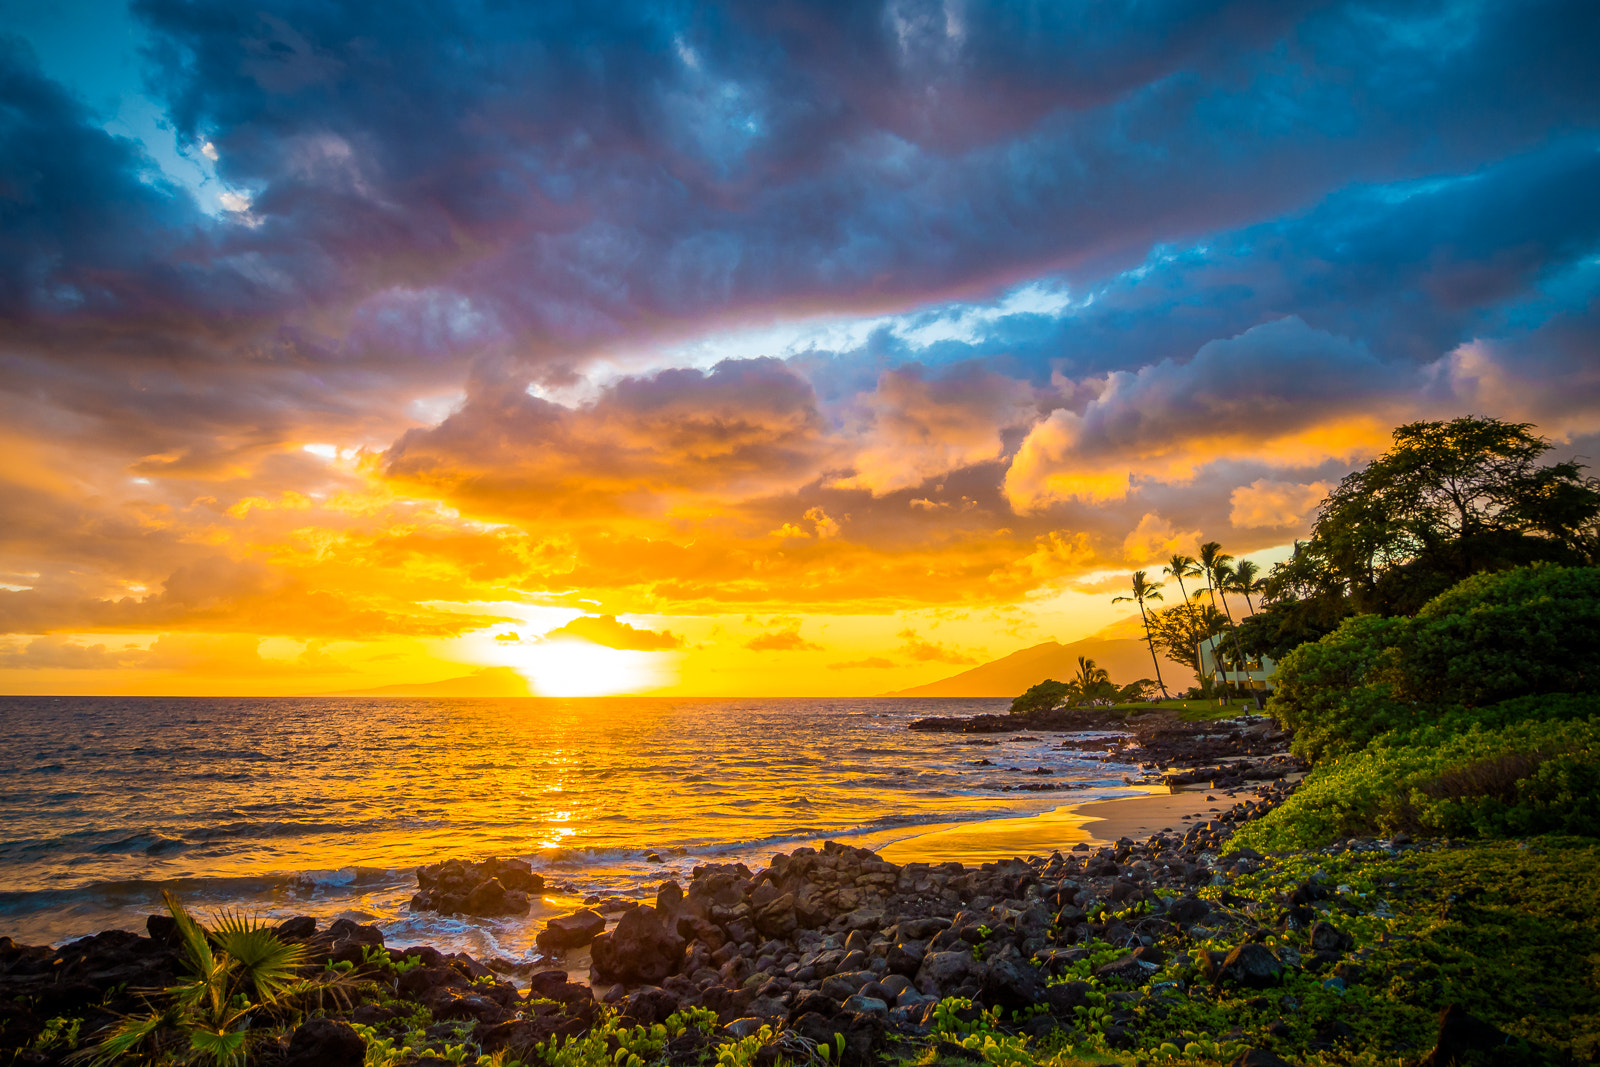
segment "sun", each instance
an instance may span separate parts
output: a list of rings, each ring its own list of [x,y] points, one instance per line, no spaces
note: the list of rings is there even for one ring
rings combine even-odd
[[[666,653],[618,650],[581,640],[552,640],[539,642],[509,645],[493,650],[501,665],[509,666],[525,677],[537,695],[555,697],[587,697],[639,692],[670,684],[672,655]]]

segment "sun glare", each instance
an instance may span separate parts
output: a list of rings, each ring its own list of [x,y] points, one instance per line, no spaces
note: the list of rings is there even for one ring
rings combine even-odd
[[[602,696],[653,689],[671,683],[671,655],[666,653],[618,650],[579,640],[555,640],[531,644],[515,644],[494,650],[502,665],[509,666],[527,678],[533,690],[540,696],[565,697]]]

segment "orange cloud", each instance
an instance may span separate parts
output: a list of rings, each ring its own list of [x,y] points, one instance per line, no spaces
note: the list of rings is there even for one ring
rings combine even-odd
[[[902,653],[913,660],[921,662],[934,662],[959,665],[972,664],[979,662],[976,657],[945,646],[941,643],[925,641],[915,630],[907,628],[896,635],[903,640]]]
[[[1229,520],[1235,527],[1246,528],[1276,527],[1281,528],[1305,526],[1331,490],[1331,485],[1325,481],[1303,484],[1265,479],[1259,479],[1249,485],[1234,489],[1231,494]]]
[[[580,639],[612,649],[642,651],[662,651],[681,647],[685,642],[670,631],[659,632],[635,627],[618,621],[614,615],[580,617],[561,627],[548,632],[543,636],[551,641],[566,638]]]
[[[798,624],[791,628],[762,634],[745,643],[744,647],[753,651],[778,651],[782,652],[801,651],[822,651],[824,646],[805,640],[800,634]]]

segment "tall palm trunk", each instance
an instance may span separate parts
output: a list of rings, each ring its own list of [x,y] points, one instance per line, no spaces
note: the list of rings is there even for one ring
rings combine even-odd
[[[1159,663],[1154,647],[1147,614],[1141,597],[1138,602],[1149,648],[1152,657],[1152,661],[1157,677],[1158,685],[1163,695],[1163,699],[1170,699],[1160,672]]]
[[[1212,568],[1209,565],[1202,568],[1206,579],[1206,587],[1209,594],[1212,607],[1214,612],[1216,609],[1216,591],[1213,584]],[[1226,696],[1228,683],[1224,676],[1223,685],[1223,691]],[[1213,646],[1213,654],[1217,650]]]
[[[1248,665],[1242,650],[1226,599],[1225,590],[1221,588],[1220,583],[1217,590],[1222,596],[1223,608],[1228,621],[1235,648],[1239,668],[1249,678],[1251,695],[1257,705],[1258,710],[1264,706],[1264,700],[1257,690],[1254,679],[1248,671]]]

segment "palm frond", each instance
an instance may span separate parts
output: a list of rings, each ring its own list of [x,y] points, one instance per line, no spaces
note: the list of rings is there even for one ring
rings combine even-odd
[[[194,973],[198,975],[211,975],[215,970],[216,961],[210,943],[204,930],[188,913],[170,892],[163,890],[162,895],[165,904],[178,927],[183,953],[188,960]]]
[[[244,1030],[213,1031],[202,1029],[195,1029],[190,1036],[191,1048],[210,1057],[219,1067],[228,1067],[245,1062],[245,1046],[247,1034]]]
[[[159,1044],[159,1037],[165,1032],[176,1028],[181,1022],[181,1012],[175,1006],[143,1016],[123,1018],[98,1041],[69,1055],[65,1060],[70,1063],[88,1062],[95,1067],[133,1062],[132,1057],[147,1045]]]
[[[218,948],[228,956],[238,968],[239,977],[261,1002],[273,1001],[281,991],[298,977],[298,971],[305,963],[307,954],[304,946],[283,941],[271,928],[232,915],[221,922],[212,934]]]

